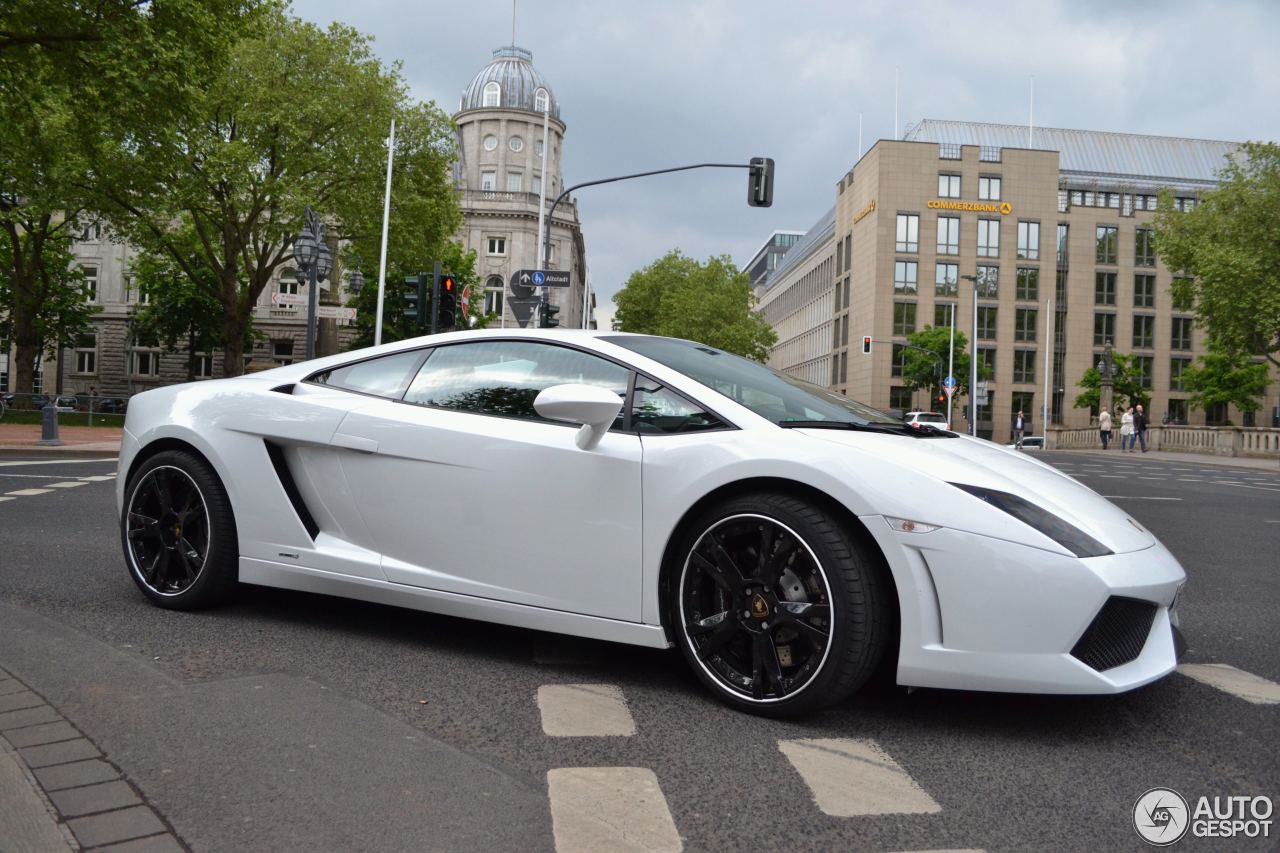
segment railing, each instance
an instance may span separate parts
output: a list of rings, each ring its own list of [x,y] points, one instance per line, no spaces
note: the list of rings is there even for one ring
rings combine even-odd
[[[0,394],[0,423],[41,423],[44,407],[52,403],[58,414],[58,421],[63,425],[122,425],[128,402],[127,396],[113,396],[66,393],[60,394],[28,393],[6,393]]]
[[[462,195],[462,201],[473,203],[482,202],[505,203],[521,203],[531,205],[536,208],[541,200],[538,193],[479,190],[467,190]],[[561,207],[567,206],[572,207],[574,203],[574,199],[570,198],[561,202]],[[549,193],[547,197],[547,205],[551,203],[553,196]]]
[[[1280,428],[1173,426],[1153,426],[1148,429],[1147,438],[1148,448],[1153,450],[1233,457],[1272,458],[1280,462]],[[1050,428],[1047,432],[1046,449],[1097,449],[1101,447],[1099,432],[1096,426],[1085,428]],[[1118,443],[1120,435],[1119,429],[1113,427],[1111,440]]]

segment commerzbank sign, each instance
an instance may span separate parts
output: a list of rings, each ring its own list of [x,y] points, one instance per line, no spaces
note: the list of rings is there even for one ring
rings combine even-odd
[[[1008,202],[974,202],[939,199],[927,201],[927,207],[931,209],[965,211],[985,213],[998,213],[1002,215],[1008,215],[1012,213],[1012,205]]]

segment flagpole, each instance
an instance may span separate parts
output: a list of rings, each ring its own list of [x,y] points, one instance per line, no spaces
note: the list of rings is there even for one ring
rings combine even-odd
[[[391,122],[388,146],[388,157],[381,242],[379,274],[374,339],[374,345],[381,345],[384,308],[385,282],[386,271],[389,215],[389,209],[391,194],[392,168],[394,155],[395,133],[395,122],[394,117]]]

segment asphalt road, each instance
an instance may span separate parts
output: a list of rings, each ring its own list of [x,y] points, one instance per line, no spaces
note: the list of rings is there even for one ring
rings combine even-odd
[[[601,766],[652,770],[685,850],[1146,850],[1131,825],[1134,801],[1150,787],[1167,786],[1187,796],[1280,795],[1280,704],[1255,704],[1180,674],[1119,697],[1038,697],[873,687],[839,708],[793,723],[752,718],[721,707],[696,683],[677,654],[567,638],[318,596],[246,587],[232,606],[195,614],[166,612],[147,605],[122,564],[110,479],[0,502],[0,665],[24,680],[100,746],[193,849],[557,849],[547,791],[549,770]],[[1190,575],[1179,606],[1191,662],[1222,663],[1280,683],[1280,475],[1112,454],[1046,454],[1042,457],[1123,506],[1171,549]],[[927,796],[915,812],[839,817],[824,813],[779,742],[814,738],[871,741]],[[557,738],[544,733],[538,688],[558,684],[611,685],[633,721],[633,735]],[[114,463],[68,462],[49,466],[0,465],[0,494],[113,473]],[[1177,850],[1276,850],[1279,819],[1269,839],[1182,840]],[[663,839],[640,826],[631,837],[639,849]]]

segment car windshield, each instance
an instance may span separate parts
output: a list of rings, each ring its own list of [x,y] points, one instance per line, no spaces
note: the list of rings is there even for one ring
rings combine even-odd
[[[770,421],[781,424],[789,422],[821,422],[895,425],[901,428],[901,422],[878,410],[749,360],[702,344],[670,338],[643,336],[607,336],[604,340],[642,355],[678,371],[724,395]]]

